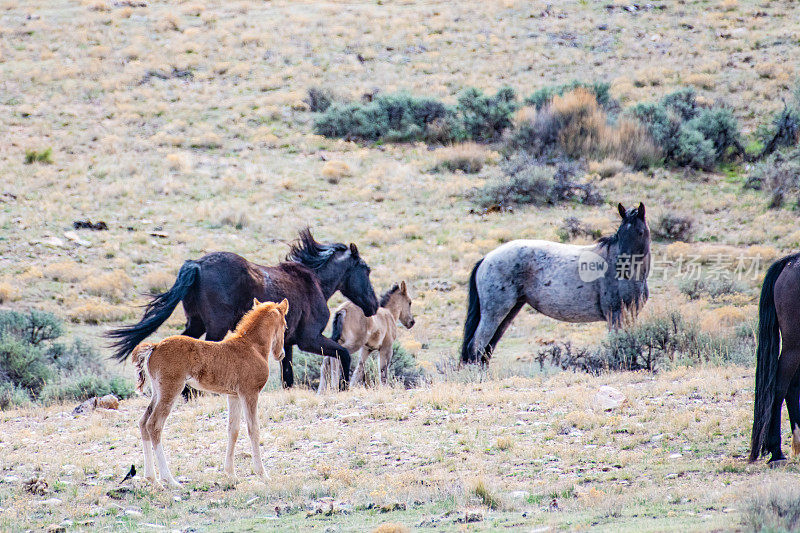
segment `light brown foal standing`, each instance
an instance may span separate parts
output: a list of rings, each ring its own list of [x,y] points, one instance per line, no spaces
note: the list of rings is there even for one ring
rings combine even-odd
[[[279,361],[283,358],[285,319],[289,302],[285,299],[279,304],[254,300],[254,307],[241,320],[235,330],[220,342],[201,341],[187,336],[171,336],[155,344],[142,342],[132,353],[132,359],[138,370],[139,378],[137,387],[141,392],[147,377],[151,383],[152,399],[139,423],[144,449],[145,477],[157,485],[153,461],[154,453],[162,479],[173,488],[180,486],[170,472],[161,443],[162,429],[175,401],[187,383],[195,388],[228,396],[228,440],[224,470],[230,476],[234,476],[233,456],[243,408],[251,442],[254,473],[266,480],[259,447],[259,428],[257,410],[258,397],[269,376],[268,358],[270,354]]]
[[[350,381],[351,386],[365,383],[365,364],[372,351],[379,351],[380,383],[388,384],[388,369],[392,354],[392,347],[398,332],[396,324],[398,320],[408,329],[412,328],[415,322],[411,310],[411,299],[408,294],[406,284],[403,280],[399,285],[395,285],[381,297],[378,312],[373,317],[366,317],[361,309],[351,302],[347,302],[338,307],[334,313],[331,339],[338,342],[351,353],[361,350],[359,361]],[[339,383],[342,368],[338,359],[331,357],[324,357],[321,369],[318,393],[324,392],[331,385]]]

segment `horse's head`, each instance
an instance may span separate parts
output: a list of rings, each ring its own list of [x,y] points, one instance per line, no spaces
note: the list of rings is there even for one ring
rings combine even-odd
[[[360,307],[367,317],[375,315],[378,309],[378,301],[373,287],[369,278],[371,269],[361,257],[355,244],[350,243],[347,254],[341,260],[348,265],[340,286],[340,290],[344,296]]]
[[[404,327],[410,329],[415,325],[415,320],[411,312],[411,307],[412,301],[408,293],[405,281],[401,281],[400,285],[396,284],[382,296],[380,306],[388,308],[399,320]]]
[[[627,209],[620,203],[617,208],[622,219],[616,235],[620,255],[629,257],[635,260],[642,260],[649,256],[650,250],[650,230],[645,217],[645,206],[641,202],[638,207]]]
[[[287,327],[286,318],[289,306],[288,300],[285,297],[281,303],[267,302],[262,303],[254,298],[253,307],[263,318],[262,327],[268,328],[272,338],[272,342],[270,348],[270,352],[277,361],[283,360],[285,354],[284,347],[284,335]]]
[[[352,243],[348,246],[342,243],[321,244],[316,241],[311,234],[310,230],[306,228],[300,232],[299,239],[291,245],[287,260],[298,262],[303,264],[315,271],[319,278],[328,299],[337,290],[341,291],[344,296],[360,307],[366,316],[373,316],[378,310],[378,301],[369,278],[370,268],[360,256],[356,245]]]

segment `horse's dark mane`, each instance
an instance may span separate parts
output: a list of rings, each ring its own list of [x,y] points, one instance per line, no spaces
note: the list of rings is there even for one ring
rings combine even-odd
[[[615,233],[614,235],[606,236],[600,238],[597,242],[598,246],[601,248],[605,247],[609,247],[616,243],[619,239],[618,234]]]
[[[347,250],[347,246],[341,243],[325,244],[321,244],[314,239],[309,228],[305,228],[299,232],[298,239],[291,243],[289,252],[286,257],[286,261],[300,263],[310,268],[315,271],[319,270],[327,264],[336,252]]]
[[[379,301],[379,307],[385,307],[389,302],[391,296],[399,290],[399,285],[396,284],[382,295]]]

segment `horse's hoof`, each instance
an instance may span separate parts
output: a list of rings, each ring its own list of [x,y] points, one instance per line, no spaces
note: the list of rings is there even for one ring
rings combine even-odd
[[[147,477],[146,479],[152,484],[155,489],[159,490],[163,490],[164,488],[161,482],[154,476],[152,477]]]
[[[785,466],[788,464],[788,460],[784,457],[776,459],[771,459],[768,463],[768,465],[772,468],[780,468]]]

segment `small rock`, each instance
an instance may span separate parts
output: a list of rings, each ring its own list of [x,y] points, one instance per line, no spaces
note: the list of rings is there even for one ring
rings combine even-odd
[[[87,413],[93,411],[97,406],[98,397],[94,397],[85,401],[73,409],[72,414],[75,415]]]
[[[30,478],[24,482],[24,490],[32,494],[42,496],[48,493],[48,484],[45,479],[34,475],[34,476]]]
[[[608,386],[602,386],[600,388],[595,396],[595,406],[605,411],[616,409],[626,402],[626,398],[624,394],[616,388]]]
[[[119,400],[114,394],[109,394],[104,396],[97,399],[96,406],[99,408],[107,409],[111,409],[115,410],[119,408]]]
[[[63,503],[61,499],[57,498],[47,498],[49,499],[39,501],[38,503],[44,505],[51,506],[55,506],[60,505]]]
[[[49,533],[66,533],[67,528],[63,525],[54,523],[47,526],[46,531]]]
[[[142,516],[142,512],[138,510],[130,508],[129,509],[125,509],[124,514],[127,516],[136,517],[140,517]]]
[[[3,482],[8,483],[14,483],[18,481],[19,481],[20,477],[13,475],[8,475],[3,478]]]
[[[485,513],[481,510],[467,510],[463,518],[463,523],[471,523],[482,522],[485,517]]]
[[[509,496],[513,499],[524,500],[528,500],[526,499],[530,496],[530,492],[523,490],[520,490],[516,491],[512,491]]]
[[[665,435],[663,434],[657,434],[653,436],[652,436],[650,440],[653,443],[659,442],[664,439]]]
[[[682,454],[680,453],[672,453],[674,454],[670,454],[669,457],[671,459],[677,459],[682,457]]]
[[[66,231],[63,235],[69,240],[77,244],[86,247],[92,246],[92,242],[80,238],[75,232],[71,231]]]

